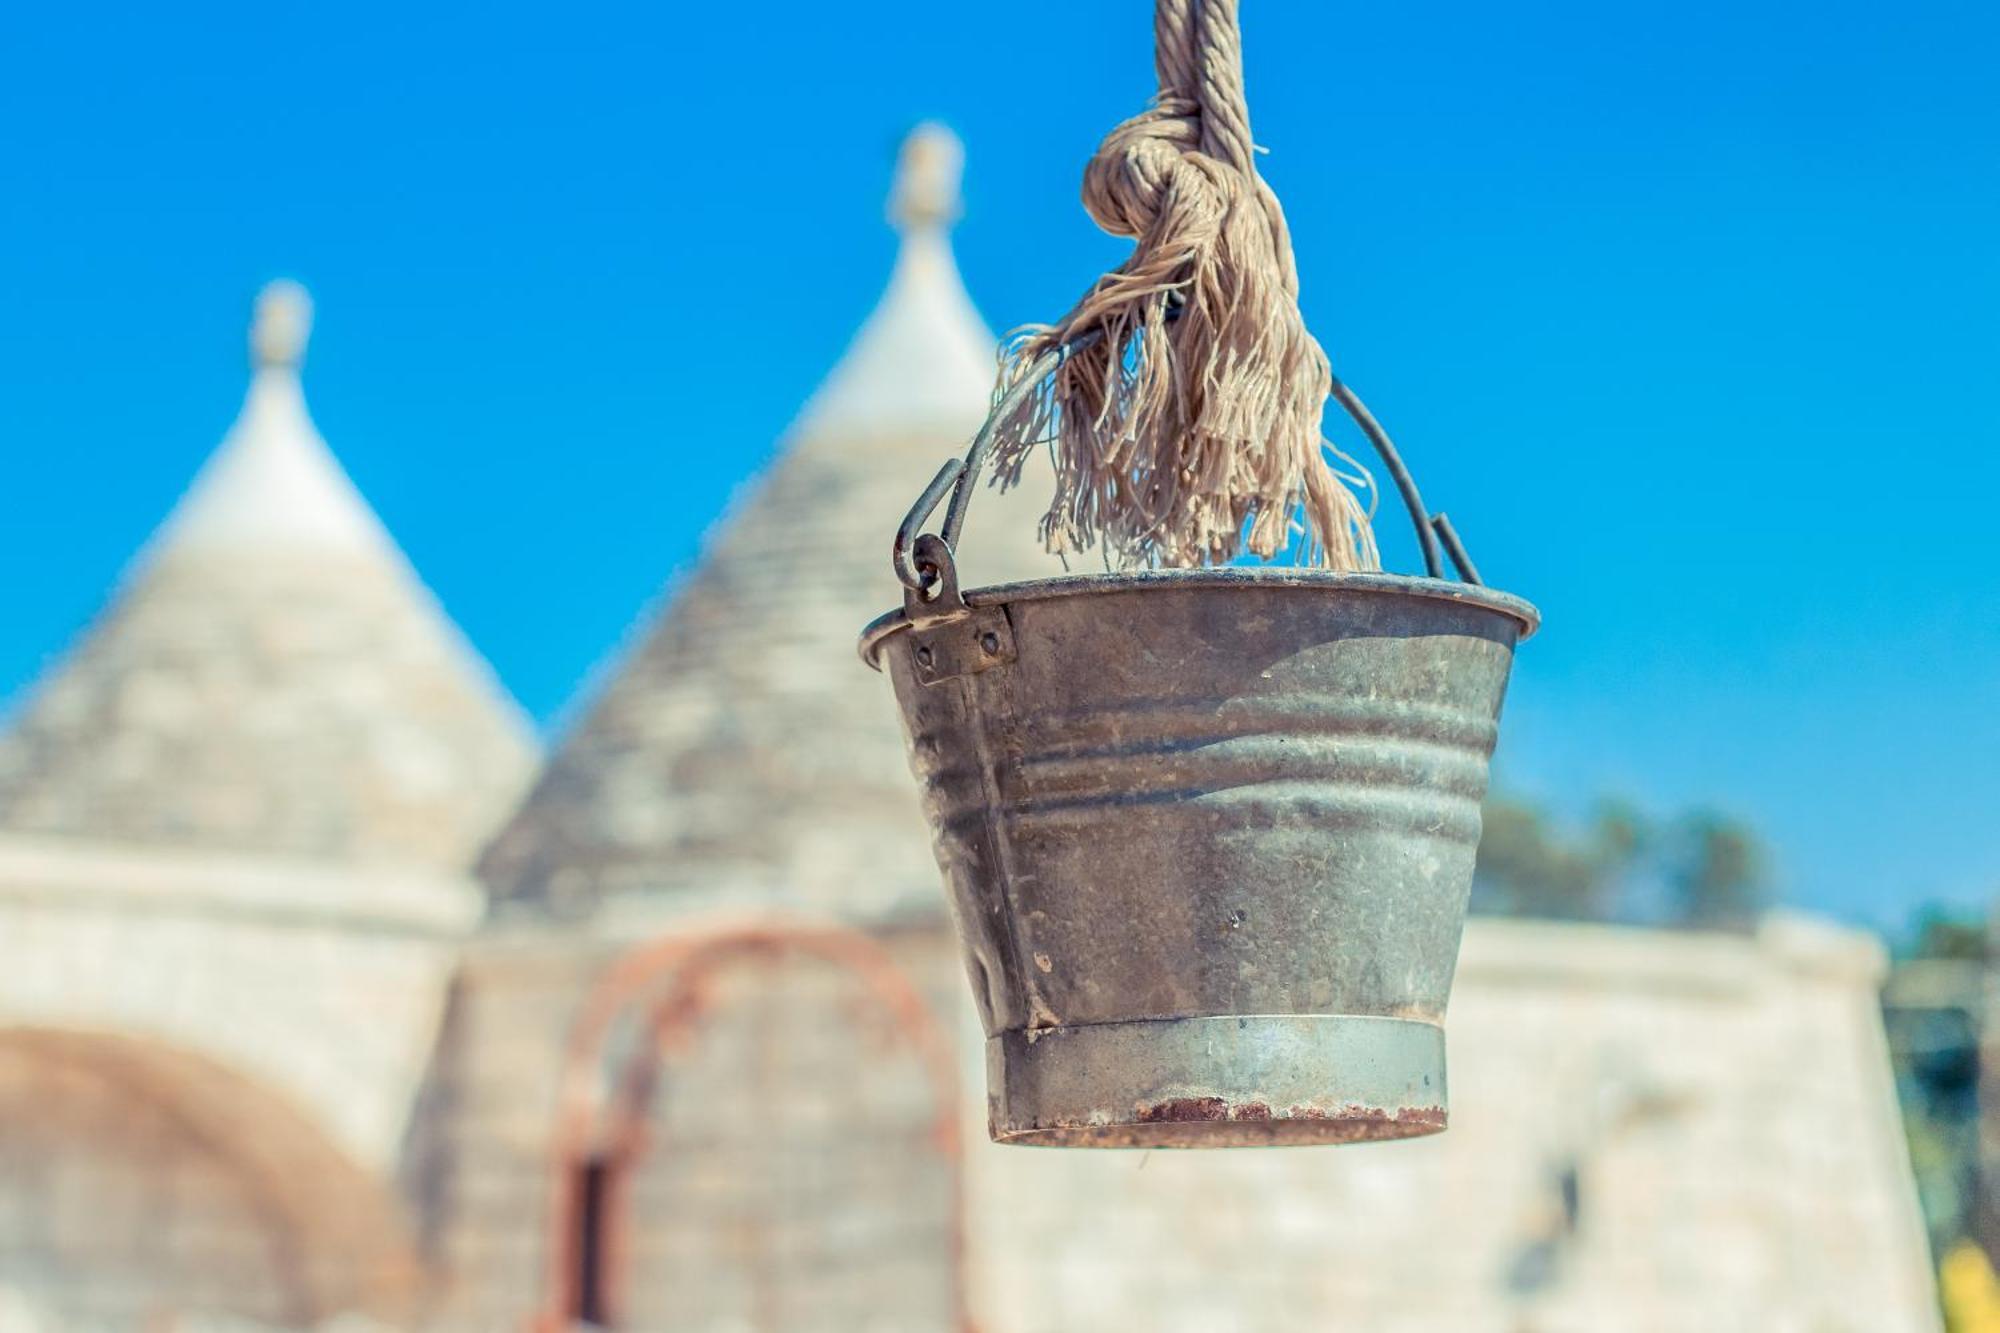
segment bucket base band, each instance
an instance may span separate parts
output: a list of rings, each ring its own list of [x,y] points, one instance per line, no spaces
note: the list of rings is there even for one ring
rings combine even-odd
[[[1003,1033],[987,1040],[989,1131],[994,1141],[1034,1146],[1195,1148],[1329,1144],[1416,1137],[1442,1131],[1447,1119],[1443,1028],[1423,1021],[1347,1015],[1228,1015],[1065,1026]]]

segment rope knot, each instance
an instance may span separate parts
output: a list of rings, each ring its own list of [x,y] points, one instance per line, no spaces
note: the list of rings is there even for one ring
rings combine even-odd
[[[1104,139],[1085,170],[1083,200],[1086,210],[1097,224],[1111,234],[1142,239],[1175,197],[1197,198],[1210,179],[1190,158],[1198,152],[1200,140],[1199,108],[1189,101],[1163,99],[1153,107],[1119,125]],[[1217,190],[1213,202],[1219,211],[1221,196]]]
[[[1290,546],[1302,515],[1301,558],[1339,569],[1371,569],[1378,563],[1366,512],[1330,462],[1318,424],[1332,384],[1327,358],[1302,323],[1289,230],[1276,197],[1257,173],[1243,90],[1236,0],[1157,0],[1155,32],[1160,92],[1153,105],[1108,134],[1084,172],[1083,205],[1101,228],[1137,241],[1131,257],[1100,279],[1063,321],[1015,340],[1002,373],[1010,384],[1051,347],[1083,340],[998,441],[999,476],[1011,485],[1035,446],[1051,443],[1058,468],[1058,491],[1042,527],[1047,545],[1058,551],[1102,545],[1108,556],[1129,565],[1189,566],[1230,561],[1244,550],[1268,559]]]

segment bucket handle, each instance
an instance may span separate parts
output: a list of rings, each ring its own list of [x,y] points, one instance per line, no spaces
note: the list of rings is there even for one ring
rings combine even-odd
[[[995,443],[999,429],[1070,356],[1099,340],[1101,332],[1093,330],[1045,352],[998,398],[963,458],[948,459],[922,492],[896,532],[892,548],[892,567],[906,590],[906,609],[932,618],[951,614],[963,606],[952,563],[976,484]],[[1443,578],[1443,557],[1448,555],[1462,582],[1483,587],[1483,580],[1446,513],[1428,513],[1414,479],[1386,431],[1354,391],[1336,376],[1330,376],[1332,395],[1369,440],[1398,489],[1417,534],[1428,578]],[[918,535],[949,491],[951,495],[941,533],[936,537]]]

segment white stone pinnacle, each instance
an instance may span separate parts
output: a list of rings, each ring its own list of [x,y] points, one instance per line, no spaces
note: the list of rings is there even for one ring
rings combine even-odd
[[[269,284],[259,296],[251,336],[253,376],[240,416],[156,537],[148,558],[192,551],[257,553],[280,550],[400,560],[394,544],[314,427],[304,399],[299,372],[311,326],[312,304],[304,288],[288,280]]]
[[[796,421],[793,432],[800,435],[880,434],[902,430],[940,430],[949,439],[977,424],[978,406],[988,400],[995,380],[997,339],[985,325],[964,288],[951,247],[949,228],[960,214],[959,185],[964,153],[957,136],[941,125],[919,126],[904,142],[888,213],[902,234],[901,251],[887,289],[846,353]]]
[[[952,130],[942,124],[930,122],[918,126],[907,136],[900,151],[897,171],[890,202],[890,220],[903,233],[926,228],[945,228],[956,221],[963,211],[960,193],[964,161],[963,143]]]
[[[301,364],[310,334],[313,309],[310,295],[302,285],[290,280],[280,279],[267,284],[258,296],[251,333],[252,367],[295,366]]]

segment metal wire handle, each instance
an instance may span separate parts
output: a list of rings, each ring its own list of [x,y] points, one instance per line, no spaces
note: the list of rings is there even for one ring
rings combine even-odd
[[[1000,396],[963,459],[948,459],[923,491],[895,533],[891,561],[898,579],[916,601],[931,601],[956,572],[947,568],[962,533],[973,490],[992,450],[999,429],[1068,357],[1096,342],[1102,335],[1095,330],[1045,352]],[[1429,514],[1412,476],[1386,431],[1354,391],[1335,375],[1330,392],[1371,443],[1396,486],[1416,530],[1428,578],[1443,578],[1443,557],[1448,555],[1462,582],[1483,587],[1483,582],[1459,535],[1445,513]],[[941,534],[942,549],[927,542],[918,550],[918,535],[949,489],[951,496]]]

